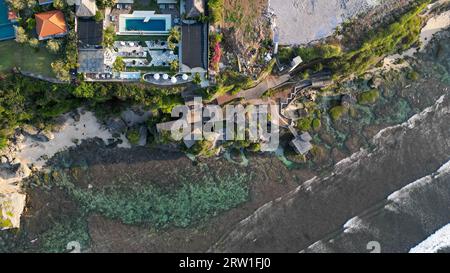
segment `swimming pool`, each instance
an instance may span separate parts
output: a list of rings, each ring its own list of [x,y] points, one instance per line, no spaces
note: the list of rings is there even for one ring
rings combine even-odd
[[[125,22],[125,27],[126,31],[165,31],[166,29],[166,20],[164,19],[149,19],[146,23],[145,18],[127,18]]]
[[[15,25],[8,20],[8,8],[5,2],[5,0],[0,0],[0,40],[2,40],[11,39],[15,37],[15,33],[13,25]]]

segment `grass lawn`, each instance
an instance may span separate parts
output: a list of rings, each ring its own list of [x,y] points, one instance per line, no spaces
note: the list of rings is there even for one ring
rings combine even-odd
[[[24,71],[36,73],[46,76],[55,76],[51,68],[51,63],[58,58],[50,53],[44,48],[41,48],[37,51],[29,46],[27,45],[19,45],[13,40],[10,41],[6,41],[0,42],[0,56],[2,56],[0,59],[0,71],[7,71],[15,67],[20,67]]]

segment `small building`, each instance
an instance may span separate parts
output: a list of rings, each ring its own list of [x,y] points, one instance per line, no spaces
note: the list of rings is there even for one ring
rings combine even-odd
[[[64,15],[61,11],[57,10],[53,10],[51,11],[35,14],[36,24],[36,30],[39,40],[43,40],[62,37],[67,34],[68,30],[65,20]]]
[[[208,67],[208,30],[206,24],[196,23],[197,24],[183,25],[182,28],[182,38],[181,63],[180,67],[182,73],[187,73],[206,72]]]
[[[169,7],[174,7],[178,4],[178,0],[157,0],[157,3],[160,9],[165,9]]]
[[[91,18],[77,18],[77,32],[79,44],[80,48],[93,46],[97,45],[101,45],[103,40],[103,21],[98,22]]]
[[[116,6],[116,7],[120,9],[123,8],[131,7],[134,3],[134,0],[115,0]]]
[[[291,72],[301,64],[303,63],[303,61],[301,57],[299,56],[295,57],[291,62],[291,67],[289,71],[290,72]]]
[[[203,0],[185,0],[185,4],[186,18],[196,18],[200,16],[205,13],[205,1]]]
[[[96,1],[94,0],[76,0],[76,16],[79,17],[94,17],[96,14],[97,10]]]
[[[38,0],[39,5],[46,5],[54,3],[53,2],[53,0]]]
[[[297,135],[290,143],[296,152],[302,155],[306,155],[311,149],[312,151],[313,145],[309,142],[313,139],[312,138],[310,134],[306,132],[307,133],[302,133],[301,135]]]

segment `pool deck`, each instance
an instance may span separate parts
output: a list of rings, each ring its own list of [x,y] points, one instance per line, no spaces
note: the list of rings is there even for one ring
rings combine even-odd
[[[168,34],[172,26],[172,16],[169,14],[156,14],[155,11],[135,11],[131,14],[121,14],[119,17],[119,28],[118,35],[161,35]],[[161,20],[165,20],[166,24],[165,30],[161,31],[154,31],[138,30],[134,31],[126,29],[126,19],[141,19],[144,23],[149,21],[153,19]]]

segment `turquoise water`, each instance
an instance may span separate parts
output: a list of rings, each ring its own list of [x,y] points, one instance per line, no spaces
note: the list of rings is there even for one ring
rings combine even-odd
[[[15,33],[13,25],[8,19],[8,8],[5,2],[5,0],[0,0],[0,40],[2,40],[11,39],[15,37]]]
[[[165,31],[166,29],[166,20],[164,19],[150,19],[147,23],[146,21],[145,23],[143,19],[126,19],[125,26],[126,30],[129,31]]]

